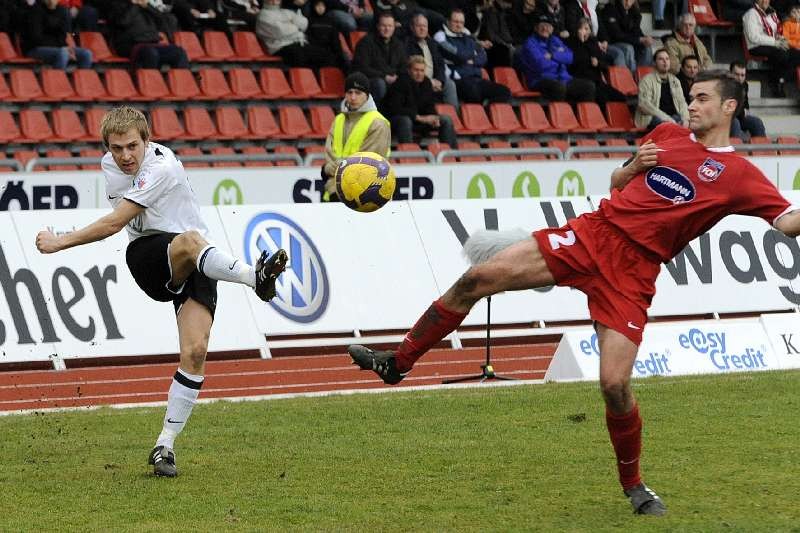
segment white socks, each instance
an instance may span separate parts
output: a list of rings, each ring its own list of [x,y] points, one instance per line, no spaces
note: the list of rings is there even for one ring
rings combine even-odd
[[[218,248],[210,245],[204,248],[197,257],[197,269],[208,277],[212,279],[243,284],[247,285],[254,289],[255,285],[255,272],[253,267],[242,261],[234,258]]]
[[[174,440],[184,427],[191,413],[203,383],[205,377],[189,374],[179,368],[176,372],[169,390],[167,407],[162,431],[157,440],[156,446],[165,446],[171,449],[174,448]]]

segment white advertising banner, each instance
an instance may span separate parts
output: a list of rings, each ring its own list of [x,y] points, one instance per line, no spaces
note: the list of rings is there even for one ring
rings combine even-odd
[[[62,209],[82,209],[108,206],[103,197],[104,181],[100,171],[75,171],[68,172],[0,173],[0,211],[15,210]]]
[[[761,315],[761,322],[772,344],[773,350],[779,359],[781,368],[800,368],[800,313],[794,312],[790,313],[770,314]]]
[[[462,254],[462,243],[473,231],[481,229],[496,229],[507,230],[518,228],[533,230],[548,227],[560,227],[568,220],[591,209],[586,198],[569,199],[504,199],[476,201],[472,200],[417,202],[410,203],[415,222],[440,291],[444,293],[470,265]],[[561,287],[505,293],[492,297],[491,319],[499,323],[518,323],[543,320],[579,320],[588,318],[585,296],[578,291]],[[486,305],[477,305],[466,319],[465,324],[481,324],[486,322]]]
[[[407,202],[392,202],[375,213],[357,213],[340,204],[219,207],[220,213],[234,253],[252,264],[263,249],[271,253],[282,247],[289,253],[289,265],[276,284],[277,295],[270,303],[263,303],[252,294],[250,298],[260,332],[270,335],[334,332],[353,332],[360,329],[382,329],[405,328],[438,294],[420,237]]]
[[[0,276],[8,305],[21,305],[25,329],[20,321],[10,333],[2,349],[15,360],[38,360],[56,352],[62,359],[135,355],[173,354],[178,352],[177,327],[172,303],[155,302],[142,293],[129,273],[125,258],[128,242],[127,233],[123,231],[105,240],[47,255],[40,254],[35,247],[35,235],[46,226],[36,212],[15,212],[11,215],[22,247],[12,255],[21,261],[8,265],[10,276],[4,276],[0,264]],[[209,346],[209,351],[266,349],[264,339],[258,332],[248,306],[244,287],[220,283],[217,312]],[[84,226],[105,214],[100,210],[69,210],[48,218],[46,225],[56,232],[67,232]],[[215,244],[227,250],[227,242],[215,208],[207,207],[203,213]],[[35,343],[28,347],[31,336]]]
[[[660,324],[650,324],[646,327],[632,372],[633,377],[726,373],[732,372],[781,369],[782,365],[758,319],[730,321],[706,321]],[[597,336],[592,327],[569,330],[562,339],[545,377],[549,381],[599,380],[599,352]]]

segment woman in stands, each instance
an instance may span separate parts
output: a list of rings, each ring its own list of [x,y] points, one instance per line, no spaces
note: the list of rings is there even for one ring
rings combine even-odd
[[[584,18],[579,21],[576,34],[567,40],[567,44],[573,53],[573,62],[568,67],[568,72],[576,79],[588,80],[595,85],[595,98],[598,104],[603,105],[609,101],[626,101],[625,96],[604,81],[603,76],[609,65],[609,56],[600,49],[596,39],[591,32],[591,24],[588,19]]]

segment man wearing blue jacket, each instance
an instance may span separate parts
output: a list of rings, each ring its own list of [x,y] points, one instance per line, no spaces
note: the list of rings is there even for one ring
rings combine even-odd
[[[568,67],[573,61],[573,53],[558,36],[553,35],[554,24],[548,14],[540,13],[537,17],[535,33],[526,40],[518,56],[518,67],[524,75],[529,89],[540,91],[546,99],[553,101],[593,101],[595,94],[595,87],[591,81],[583,79],[573,79],[568,71]]]

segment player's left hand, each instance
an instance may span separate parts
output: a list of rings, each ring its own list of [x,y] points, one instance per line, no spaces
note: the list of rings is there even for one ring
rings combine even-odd
[[[46,231],[42,231],[37,234],[36,241],[36,246],[39,252],[45,254],[53,253],[61,250],[59,237],[52,232],[48,230]]]

